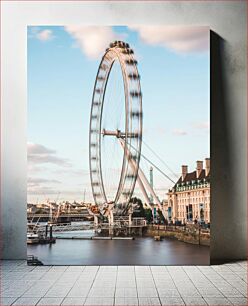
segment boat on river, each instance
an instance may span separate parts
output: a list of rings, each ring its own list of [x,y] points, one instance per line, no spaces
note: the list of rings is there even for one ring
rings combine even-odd
[[[40,238],[38,234],[30,232],[28,232],[27,235],[27,244],[38,244],[40,242]]]

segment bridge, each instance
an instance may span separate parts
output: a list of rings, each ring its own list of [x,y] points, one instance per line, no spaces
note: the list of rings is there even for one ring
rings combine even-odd
[[[94,224],[93,222],[89,224],[70,224],[66,223],[56,224],[47,224],[49,225],[41,224],[35,225],[34,228],[38,233],[42,233],[46,231],[47,225],[48,227],[52,226],[53,233],[54,232],[65,232],[83,230],[93,230],[95,229]]]
[[[69,213],[61,214],[60,213],[59,218],[64,218],[77,217],[81,218],[79,217],[88,217],[91,215],[88,212],[86,213]],[[49,213],[42,213],[38,214],[32,213],[27,213],[27,217],[30,219],[35,218],[48,218],[50,217]]]
[[[93,230],[99,232],[107,232],[112,233],[116,231],[123,234],[129,234],[136,231],[142,236],[142,229],[147,226],[146,220],[143,218],[133,218],[130,223],[129,220],[125,220],[125,218],[121,218],[121,220],[116,220],[113,224],[105,223],[99,223],[97,226],[94,222],[90,222],[87,224],[76,223],[74,224],[63,223],[51,224],[29,224],[28,226],[34,231],[38,233],[44,234],[44,233],[48,232],[48,228],[51,227],[53,232],[67,232],[76,231]]]

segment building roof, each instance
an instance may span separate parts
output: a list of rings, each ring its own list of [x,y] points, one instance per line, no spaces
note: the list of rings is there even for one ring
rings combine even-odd
[[[206,177],[205,169],[203,169],[200,174],[198,178],[197,177],[196,173],[198,172],[194,171],[186,174],[185,178],[183,179],[185,180],[182,180],[182,176],[179,178],[174,187],[176,187],[177,184],[185,183],[187,182],[191,182],[192,180],[196,180],[209,179],[210,177],[210,172]]]

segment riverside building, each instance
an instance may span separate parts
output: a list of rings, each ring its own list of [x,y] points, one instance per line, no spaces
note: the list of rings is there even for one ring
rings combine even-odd
[[[205,162],[205,170],[203,166],[203,161],[196,161],[196,170],[192,172],[188,172],[188,166],[183,164],[182,168],[182,172],[181,176],[177,182],[172,189],[169,189],[167,194],[168,196],[167,210],[168,220],[173,222],[180,221],[183,223],[189,223],[195,221],[201,222],[210,223],[210,159],[206,157]]]

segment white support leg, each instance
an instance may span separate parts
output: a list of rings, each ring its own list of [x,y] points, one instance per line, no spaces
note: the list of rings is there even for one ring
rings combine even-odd
[[[145,189],[145,187],[148,189],[148,190],[152,195],[154,199],[154,201],[158,206],[162,213],[165,218],[166,218],[166,213],[165,213],[161,204],[158,198],[143,172],[139,166],[137,181],[142,192],[147,202],[149,207],[152,211],[153,214],[153,210],[150,204],[150,201],[147,193]],[[130,160],[129,156],[130,154],[128,150],[127,155],[128,155],[127,158],[129,161],[133,169],[135,169],[137,168],[137,164],[136,163],[132,158]],[[125,146],[123,139],[120,138],[120,142],[124,150],[124,144]]]
[[[94,214],[94,224],[96,228],[98,225],[98,216]]]

